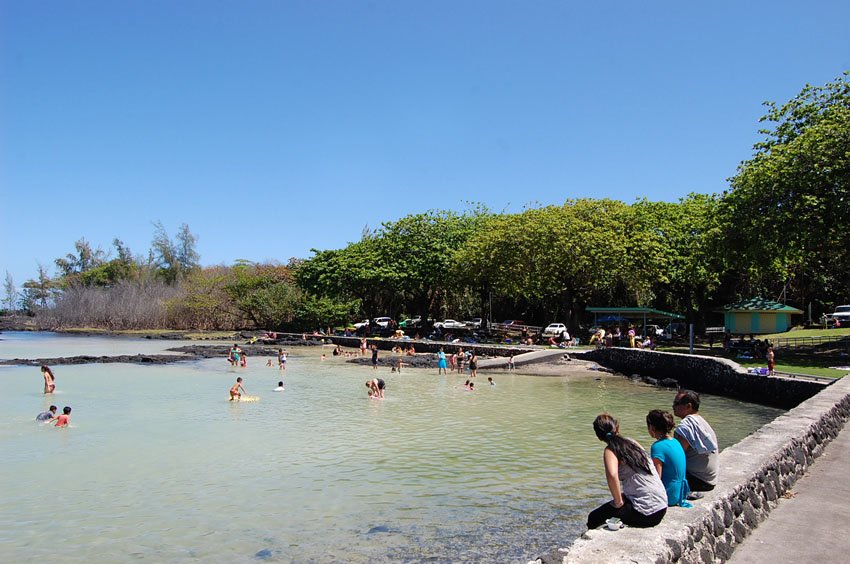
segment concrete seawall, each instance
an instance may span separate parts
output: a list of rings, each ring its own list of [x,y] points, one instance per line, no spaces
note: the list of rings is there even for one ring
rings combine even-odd
[[[691,508],[670,508],[663,522],[653,529],[627,528],[616,532],[600,529],[589,531],[576,541],[564,556],[562,552],[544,557],[541,561],[574,564],[606,562],[648,562],[657,563],[725,561],[746,536],[764,520],[776,505],[778,499],[790,490],[824,448],[839,432],[850,416],[850,379],[844,377],[719,455],[720,473],[717,487]]]
[[[597,362],[601,365],[627,375],[636,374],[653,377],[659,380],[675,379],[680,387],[706,393],[739,399],[745,401],[789,409],[812,397],[823,389],[825,384],[821,382],[762,376],[749,374],[735,362],[725,359],[706,356],[649,351],[638,349],[612,347],[578,353],[570,353],[573,357]]]
[[[477,355],[492,357],[508,357],[512,354],[516,356],[536,349],[532,347],[501,345],[487,345],[463,343],[452,343],[436,341],[416,340],[405,340],[382,338],[367,338],[367,346],[376,345],[379,350],[390,350],[396,346],[401,346],[403,349],[413,345],[417,353],[437,353],[442,348],[446,354],[455,353],[458,349],[469,350],[475,350]],[[346,347],[359,348],[361,337],[330,336],[325,338],[326,341]]]

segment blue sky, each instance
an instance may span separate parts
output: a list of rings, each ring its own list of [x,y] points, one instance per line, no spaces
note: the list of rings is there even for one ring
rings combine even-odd
[[[136,254],[147,254],[157,220],[174,236],[183,222],[195,233],[203,265],[309,257],[311,248],[339,248],[359,238],[363,228],[429,209],[465,210],[470,202],[482,202],[495,211],[510,211],[582,197],[675,201],[690,192],[722,192],[739,162],[751,156],[765,100],[786,101],[807,84],[824,84],[850,68],[850,1],[591,2],[478,0],[360,1],[0,0],[0,276],[9,271],[18,287],[35,275],[39,262],[55,273],[53,259],[66,255],[81,236],[106,251],[117,236]]]

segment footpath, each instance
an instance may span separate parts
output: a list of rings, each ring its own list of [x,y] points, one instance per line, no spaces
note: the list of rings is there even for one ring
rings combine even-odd
[[[758,526],[733,553],[729,564],[776,564],[782,562],[841,562],[850,552],[850,537],[845,529],[850,520],[850,481],[847,476],[850,465],[850,423],[848,423],[815,461],[804,476],[798,480],[791,490],[794,495],[781,501],[770,513],[767,519]]]

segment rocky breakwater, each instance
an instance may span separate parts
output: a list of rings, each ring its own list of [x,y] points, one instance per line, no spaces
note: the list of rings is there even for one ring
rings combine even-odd
[[[80,355],[76,356],[32,359],[10,359],[0,360],[0,365],[26,365],[30,366],[51,365],[65,365],[103,363],[163,364],[200,360],[210,358],[227,358],[231,345],[187,345],[167,349],[167,351],[179,354],[147,354],[104,356]],[[254,357],[277,357],[278,348],[287,348],[282,346],[254,345],[239,345],[242,350],[246,352],[249,360]],[[322,342],[310,341],[298,341],[299,346],[320,346]]]
[[[587,532],[568,549],[558,549],[539,559],[541,563],[556,562],[566,564],[645,562],[660,563],[726,561],[745,537],[763,521],[843,427],[850,416],[850,379],[846,378],[836,382],[719,455],[719,477],[717,487],[690,508],[671,507],[659,527],[648,529],[627,528],[617,531],[598,529]]]

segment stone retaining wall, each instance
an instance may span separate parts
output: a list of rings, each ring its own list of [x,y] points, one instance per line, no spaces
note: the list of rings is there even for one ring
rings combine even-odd
[[[691,508],[670,508],[664,520],[659,526],[649,529],[626,528],[619,531],[600,529],[589,531],[576,541],[564,556],[562,552],[540,559],[545,562],[561,561],[565,564],[580,564],[606,562],[688,563],[726,561],[736,547],[769,513],[822,452],[824,448],[840,431],[850,416],[850,377],[838,381],[737,444],[722,451],[719,457],[720,472],[717,487]]]
[[[570,354],[574,357],[597,362],[606,367],[627,375],[636,374],[653,377],[659,380],[675,379],[680,387],[706,393],[739,399],[745,401],[789,409],[820,392],[825,387],[823,382],[761,376],[749,374],[735,362],[726,359],[706,356],[651,351],[639,349],[611,347]]]
[[[390,350],[397,345],[406,348],[413,345],[417,353],[438,353],[441,347],[446,354],[455,353],[458,349],[469,350],[475,350],[479,357],[508,357],[512,354],[516,356],[535,349],[524,347],[514,347],[502,345],[484,345],[464,343],[453,343],[417,340],[406,340],[379,338],[367,338],[367,346],[377,345],[379,350]],[[329,336],[324,340],[346,347],[359,348],[361,339],[360,337]]]

